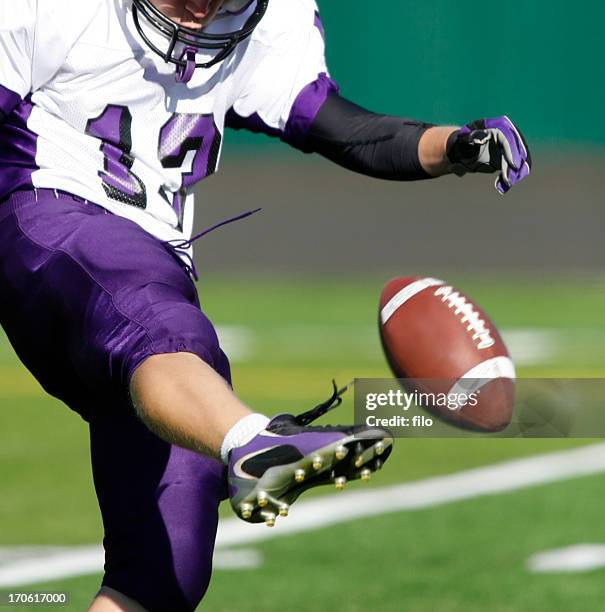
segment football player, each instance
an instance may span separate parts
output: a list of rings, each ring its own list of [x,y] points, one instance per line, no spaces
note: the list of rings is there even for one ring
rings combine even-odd
[[[90,425],[93,474],[105,530],[106,565],[102,588],[90,608],[95,612],[122,610],[187,611],[196,608],[209,583],[219,501],[228,496],[236,513],[245,520],[271,525],[306,488],[332,482],[340,489],[348,479],[367,478],[390,454],[393,441],[387,431],[365,427],[314,427],[309,424],[339,401],[340,390],[326,403],[298,417],[286,413],[271,420],[245,406],[231,391],[229,366],[213,327],[198,303],[192,257],[193,186],[216,171],[225,127],[263,132],[305,152],[314,152],[357,172],[390,180],[423,180],[451,173],[494,172],[498,191],[504,194],[530,173],[531,161],[525,140],[509,118],[481,119],[459,129],[372,113],[342,98],[324,60],[324,33],[314,0],[25,0],[0,0],[0,321],[19,357],[46,390],[86,419]]]

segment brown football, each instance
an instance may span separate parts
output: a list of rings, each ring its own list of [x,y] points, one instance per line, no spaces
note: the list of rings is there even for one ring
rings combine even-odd
[[[383,289],[380,301],[380,333],[385,353],[396,378],[406,379],[403,383],[408,390],[423,393],[428,400],[421,404],[437,416],[465,429],[490,432],[500,431],[510,423],[513,411],[515,384],[515,368],[498,331],[482,310],[466,296],[444,281],[431,278],[410,277],[393,279]],[[455,407],[446,405],[434,398],[445,395],[456,399]]]

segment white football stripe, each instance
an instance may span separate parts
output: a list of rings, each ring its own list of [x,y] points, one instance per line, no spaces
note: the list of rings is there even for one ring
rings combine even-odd
[[[507,378],[516,379],[516,373],[514,365],[512,361],[509,357],[499,356],[487,360],[470,369],[460,378],[465,379],[482,379]]]
[[[425,289],[430,287],[444,285],[446,282],[432,278],[426,278],[414,282],[408,285],[398,292],[384,307],[381,312],[381,321],[383,325],[387,322],[400,307],[417,294]]]
[[[516,379],[516,374],[514,364],[509,357],[499,356],[485,361],[472,368],[459,379],[452,387],[449,391],[449,395],[468,395],[476,392],[491,380],[498,378],[503,378]],[[466,402],[458,401],[459,405],[456,410],[463,408]]]

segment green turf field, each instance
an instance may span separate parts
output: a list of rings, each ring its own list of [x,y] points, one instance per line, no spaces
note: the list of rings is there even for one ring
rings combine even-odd
[[[255,544],[264,561],[258,569],[217,571],[202,609],[214,611],[243,610],[488,610],[596,610],[602,608],[604,570],[570,575],[531,575],[524,567],[529,554],[582,542],[605,542],[601,515],[602,477],[593,476],[416,511],[397,512]],[[232,279],[228,282],[210,279],[200,282],[201,301],[234,355],[234,383],[241,396],[259,411],[305,410],[328,394],[332,376],[344,384],[355,377],[388,377],[376,332],[377,298],[384,278],[372,281]],[[86,424],[44,394],[17,361],[3,336],[0,340],[0,520],[0,547],[27,545],[74,545],[100,542],[101,530],[89,472]],[[605,282],[509,281],[490,282],[450,278],[477,300],[503,330],[545,332],[549,339],[542,352],[529,352],[518,371],[522,376],[601,376],[605,371],[605,328],[602,314],[605,308]],[[439,440],[397,440],[396,451],[386,468],[372,480],[373,487],[416,480],[518,457],[558,450],[590,441],[556,440]],[[70,591],[72,610],[84,610],[99,581],[99,576],[85,576],[43,586]],[[352,397],[329,418],[342,423],[351,418]]]

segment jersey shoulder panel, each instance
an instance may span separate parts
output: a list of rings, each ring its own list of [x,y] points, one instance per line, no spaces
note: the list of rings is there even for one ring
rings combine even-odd
[[[265,16],[253,34],[249,43],[241,52],[241,60],[236,73],[238,87],[234,89],[235,93],[227,119],[228,127],[258,131],[274,136],[278,136],[290,143],[297,141],[304,135],[329,91],[335,89],[333,82],[329,79],[325,56],[325,45],[316,3],[312,0],[271,0]]]
[[[18,10],[16,10],[14,0],[0,0],[0,32],[6,32],[33,31],[35,27],[37,8],[37,0],[20,0]]]
[[[41,87],[51,79],[61,67],[70,51],[98,14],[104,4],[111,0],[62,0],[58,2],[54,0],[38,0],[37,4],[36,31],[33,54],[32,89],[35,90]],[[100,22],[99,27],[104,27]]]
[[[83,2],[80,0],[61,0],[61,2],[56,2],[56,0],[37,0],[38,14],[41,26],[47,23],[50,25],[61,25],[61,34],[68,37],[74,32],[88,26],[94,17],[104,5],[115,3],[111,0],[87,0]]]
[[[5,115],[12,111],[22,98],[26,96],[31,90],[32,57],[34,44],[37,12],[37,0],[24,0],[16,11],[14,0],[0,0],[0,112]]]
[[[315,15],[318,11],[316,2],[312,0],[271,0],[269,4],[265,15],[253,33],[252,40],[270,46],[281,46],[290,43],[284,38],[289,34],[307,32],[311,31],[315,23]]]

